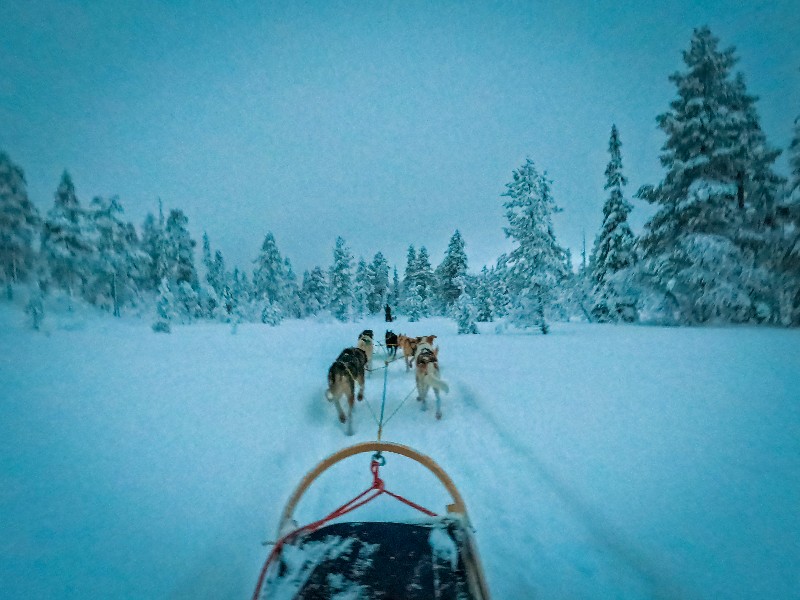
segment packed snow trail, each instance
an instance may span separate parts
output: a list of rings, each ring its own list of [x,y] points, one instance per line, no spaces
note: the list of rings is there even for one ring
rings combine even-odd
[[[546,468],[530,448],[496,421],[491,410],[485,409],[465,382],[451,379],[452,393],[443,396],[444,418],[438,422],[434,419],[431,397],[425,412],[416,398],[413,369],[407,373],[402,359],[389,364],[386,415],[392,417],[384,428],[384,439],[409,445],[432,457],[450,473],[466,498],[471,517],[478,530],[478,544],[501,550],[483,557],[491,572],[490,584],[500,598],[527,597],[556,597],[565,590],[589,598],[599,589],[610,590],[619,598],[675,598],[678,587],[659,574],[657,569],[611,525],[606,522],[598,507],[594,507]],[[376,438],[383,377],[381,353],[376,353],[365,402],[356,404],[358,440]],[[320,490],[317,517],[338,503],[338,498],[348,496],[336,488],[341,482],[336,480]],[[441,353],[443,379],[458,371],[458,356],[448,356],[445,348]],[[317,402],[327,417],[321,422],[314,418],[314,425],[343,432],[345,428],[332,420],[333,409]],[[352,438],[342,437],[331,440],[334,448],[352,443]],[[384,471],[389,485],[395,472],[390,463]],[[430,491],[409,482],[408,486],[420,495]],[[553,530],[571,542],[565,544],[552,538]],[[404,475],[414,478],[420,468],[409,464],[412,473]],[[302,426],[295,434],[308,436],[308,429]],[[519,397],[503,399],[508,404],[521,401]],[[520,573],[521,561],[531,563]],[[437,490],[438,482],[427,482],[430,487]],[[520,549],[527,549],[527,557],[520,555]],[[363,518],[357,513],[348,518]],[[350,476],[359,481],[356,472]]]

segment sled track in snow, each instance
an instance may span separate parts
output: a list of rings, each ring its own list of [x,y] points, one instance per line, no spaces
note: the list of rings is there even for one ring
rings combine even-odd
[[[666,600],[685,597],[677,584],[659,572],[655,565],[633,545],[623,538],[601,512],[577,492],[562,478],[540,460],[534,451],[515,436],[510,430],[497,420],[492,412],[482,408],[477,396],[467,384],[457,381],[455,390],[464,407],[474,415],[473,422],[486,424],[493,433],[495,442],[512,451],[523,468],[532,469],[538,479],[553,495],[568,514],[587,532],[602,554],[611,556],[613,560],[633,573],[644,584],[646,597]],[[524,491],[533,493],[525,494],[532,504],[542,506],[535,494],[536,482],[525,482]],[[546,556],[547,550],[542,544],[536,544],[536,551]],[[582,570],[582,566],[575,564],[577,570]],[[513,503],[519,503],[517,498]],[[483,460],[491,461],[488,457]]]

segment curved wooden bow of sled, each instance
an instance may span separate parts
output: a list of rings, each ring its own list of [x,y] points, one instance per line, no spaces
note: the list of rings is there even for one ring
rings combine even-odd
[[[465,504],[455,485],[445,471],[431,458],[418,452],[410,447],[395,443],[372,441],[357,444],[343,449],[333,454],[322,461],[303,478],[289,499],[282,513],[278,531],[280,536],[284,529],[292,520],[295,509],[300,499],[313,482],[325,471],[335,464],[345,459],[358,454],[373,452],[385,452],[402,455],[415,461],[424,466],[434,474],[449,493],[454,503],[447,505],[447,512],[460,514],[466,516],[467,512]]]

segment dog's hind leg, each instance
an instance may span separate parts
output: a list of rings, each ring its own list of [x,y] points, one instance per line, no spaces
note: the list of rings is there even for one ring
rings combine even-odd
[[[348,436],[353,435],[353,426],[352,422],[353,418],[353,410],[355,401],[354,396],[354,391],[353,387],[351,387],[348,394],[348,401],[349,409],[347,417],[347,427],[346,432]]]
[[[418,401],[422,402],[421,410],[426,411],[427,409],[427,405],[426,398],[428,390],[428,385],[423,379],[418,385]]]
[[[359,386],[359,390],[358,395],[357,397],[359,401],[362,401],[364,396],[364,385],[365,387],[364,375],[362,374],[358,379]],[[355,382],[353,384],[355,387]]]
[[[330,401],[335,405],[337,410],[338,416],[341,423],[344,423],[346,420],[346,416],[341,406],[338,395]]]
[[[442,414],[441,410],[441,406],[440,393],[438,388],[434,386],[433,388],[436,400],[436,415],[435,415],[437,420],[441,419]]]

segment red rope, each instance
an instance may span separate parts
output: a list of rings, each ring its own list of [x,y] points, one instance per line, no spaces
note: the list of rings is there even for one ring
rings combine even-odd
[[[374,459],[369,467],[373,475],[373,482],[371,486],[355,497],[342,505],[323,518],[298,528],[281,537],[275,544],[262,567],[252,599],[257,600],[265,579],[269,566],[286,543],[300,534],[314,531],[323,525],[368,503],[384,493],[429,516],[437,516],[437,514],[399,495],[385,489],[385,483],[379,476],[379,463]],[[376,492],[369,496],[370,492]]]

